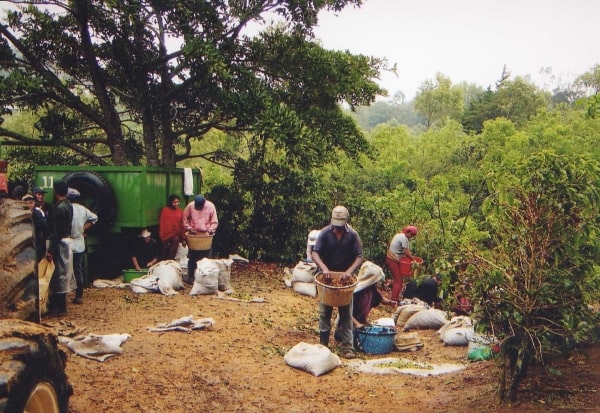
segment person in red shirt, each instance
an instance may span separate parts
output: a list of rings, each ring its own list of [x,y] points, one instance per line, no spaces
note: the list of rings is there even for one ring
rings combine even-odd
[[[176,255],[178,247],[180,243],[185,246],[185,231],[183,223],[183,211],[180,207],[180,197],[177,195],[170,195],[166,206],[161,209],[159,220],[159,236],[161,243],[161,254],[163,259],[173,260]]]

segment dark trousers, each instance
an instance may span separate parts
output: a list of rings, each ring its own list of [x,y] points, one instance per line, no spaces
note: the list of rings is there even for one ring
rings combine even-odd
[[[173,238],[166,240],[162,241],[162,258],[166,260],[171,260],[175,259],[175,258],[180,242],[178,238]]]
[[[76,289],[75,298],[83,298],[83,291],[85,284],[85,278],[83,268],[84,252],[80,253],[73,253],[73,270],[77,285]]]
[[[199,251],[197,250],[189,250],[188,255],[188,278],[189,282],[193,282],[195,276],[195,272],[197,268],[197,261],[203,258],[210,258],[212,254],[212,250]]]

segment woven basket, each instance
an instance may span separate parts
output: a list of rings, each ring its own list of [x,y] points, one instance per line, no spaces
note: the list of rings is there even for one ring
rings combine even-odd
[[[320,302],[325,305],[338,307],[348,305],[352,302],[353,294],[355,288],[358,283],[358,280],[356,276],[352,275],[352,281],[350,285],[344,286],[332,286],[322,283],[319,279],[323,275],[318,273],[315,277],[315,281]],[[333,281],[338,281],[344,273],[342,272],[329,272]]]
[[[188,246],[190,250],[199,251],[206,251],[211,249],[212,245],[213,235],[197,235],[186,233],[186,241]]]

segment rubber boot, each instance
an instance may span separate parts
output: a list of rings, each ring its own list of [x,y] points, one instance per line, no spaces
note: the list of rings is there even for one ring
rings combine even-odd
[[[320,344],[325,346],[328,347],[330,332],[330,330],[326,330],[324,331],[320,331]]]

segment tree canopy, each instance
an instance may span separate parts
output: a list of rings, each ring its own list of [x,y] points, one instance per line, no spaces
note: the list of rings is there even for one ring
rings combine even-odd
[[[22,6],[18,0],[0,25],[0,111],[5,114],[18,110],[35,111],[39,116],[34,132],[26,134],[0,127],[0,135],[11,144],[66,147],[88,163],[121,165],[145,163],[150,166],[173,166],[180,160],[203,156],[232,166],[236,160],[224,152],[194,153],[192,142],[204,139],[210,130],[221,130],[233,136],[256,136],[259,140],[274,139],[282,146],[291,145],[290,152],[298,151],[300,140],[315,150],[304,157],[307,162],[315,161],[320,152],[336,148],[353,153],[365,146],[364,136],[337,105],[343,101],[351,106],[367,105],[384,92],[374,82],[385,62],[380,59],[324,49],[311,37],[319,10],[339,10],[348,5],[360,6],[362,0],[290,1],[269,0],[251,1],[159,1],[147,0],[105,1],[85,0],[81,1],[44,1]],[[293,118],[285,136],[273,137],[270,127],[276,110],[279,121],[286,122]],[[276,16],[280,23],[252,36],[251,24]],[[317,142],[306,141],[317,137]]]

